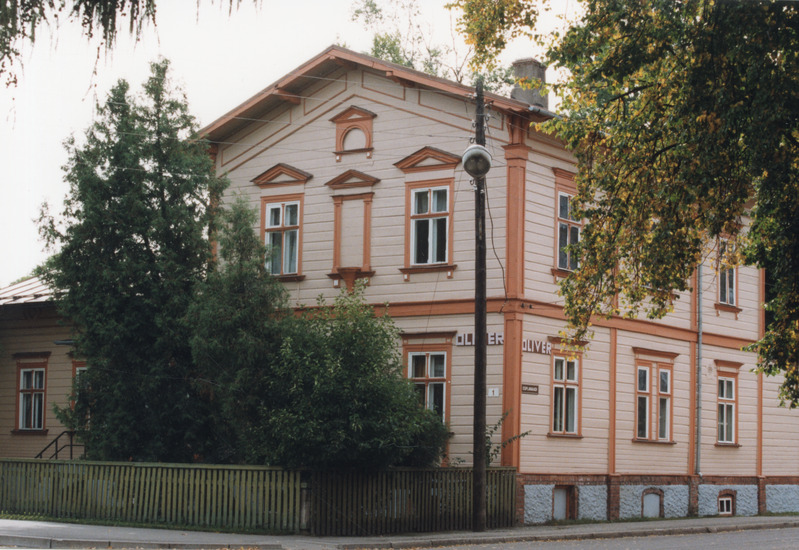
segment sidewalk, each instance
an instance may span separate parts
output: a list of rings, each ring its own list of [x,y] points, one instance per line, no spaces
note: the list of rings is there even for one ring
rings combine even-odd
[[[181,550],[227,548],[256,548],[266,550],[351,550],[363,548],[401,548],[500,543],[515,541],[539,541],[573,539],[587,539],[696,533],[793,527],[799,527],[799,516],[766,516],[762,517],[720,517],[551,526],[530,526],[475,533],[469,531],[365,537],[317,537],[298,535],[273,536],[263,535],[246,535],[189,531],[66,524],[50,522],[11,520],[0,519],[0,547],[45,548],[173,548]]]

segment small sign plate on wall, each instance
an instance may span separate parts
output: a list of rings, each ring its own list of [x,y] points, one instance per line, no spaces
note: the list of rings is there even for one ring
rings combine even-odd
[[[522,384],[522,392],[523,394],[527,394],[538,395],[539,393],[539,386],[537,385],[526,384]]]

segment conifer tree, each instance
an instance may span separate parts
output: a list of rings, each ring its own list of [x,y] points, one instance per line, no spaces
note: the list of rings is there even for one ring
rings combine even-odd
[[[185,318],[196,284],[205,277],[212,253],[208,237],[212,206],[227,182],[215,176],[207,144],[195,138],[196,124],[183,97],[170,86],[167,61],[153,63],[141,97],[133,97],[125,80],[118,83],[98,110],[98,116],[81,141],[70,139],[66,142],[69,159],[64,169],[70,190],[58,220],[43,212],[40,232],[56,250],[43,276],[56,291],[61,312],[74,326],[77,357],[85,358],[89,368],[81,383],[74,410],[61,410],[62,418],[76,428],[91,458],[109,460],[186,461],[202,459],[209,443],[206,402],[197,395]]]

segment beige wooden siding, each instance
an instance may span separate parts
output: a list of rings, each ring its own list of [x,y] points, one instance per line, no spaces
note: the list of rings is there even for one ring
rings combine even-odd
[[[769,377],[763,376],[763,415],[762,419],[763,433],[763,475],[770,476],[799,476],[799,428],[799,409],[792,409],[779,406],[779,387],[783,380],[783,376]]]
[[[551,380],[552,356],[535,353],[522,353],[522,384],[539,385],[539,395],[522,394],[521,432],[530,431],[529,435],[521,439],[520,471],[526,473],[606,473],[607,465],[608,398],[607,356],[609,349],[608,332],[599,330],[592,344],[591,351],[584,355],[581,362],[582,374],[579,389],[580,413],[578,418],[581,438],[561,437],[549,435],[550,429],[552,398]],[[530,316],[525,321],[524,338],[539,341],[547,341],[548,337],[557,335],[564,328],[562,323],[552,320],[543,320]]]
[[[652,473],[653,465],[657,465],[657,474],[688,474],[690,427],[691,371],[690,344],[659,337],[619,331],[617,337],[616,396],[616,467],[617,473],[636,474]],[[633,348],[641,348],[661,352],[679,354],[673,359],[672,378],[672,443],[656,443],[633,441],[636,437],[636,358]],[[666,359],[660,360],[665,363],[671,363]]]
[[[32,458],[64,429],[53,413],[53,403],[64,406],[68,403],[68,397],[71,392],[72,376],[72,361],[68,354],[70,350],[70,346],[56,345],[55,341],[70,338],[70,332],[68,328],[59,325],[51,310],[44,309],[26,319],[14,314],[14,321],[6,320],[0,321],[0,407],[0,457],[17,458]],[[41,353],[51,352],[47,360],[44,414],[44,426],[47,434],[16,434],[11,432],[17,427],[17,394],[18,390],[17,363],[12,355],[20,353]],[[28,308],[28,312],[36,310]]]
[[[702,371],[702,447],[701,470],[703,475],[729,475],[730,471],[738,475],[756,475],[757,439],[758,412],[757,407],[757,377],[751,370],[755,364],[754,354],[734,350],[705,346],[703,354]],[[737,446],[718,445],[718,372],[714,360],[723,360],[743,363],[738,372],[737,381]]]
[[[241,131],[231,139],[246,141],[250,146],[231,145],[224,148],[217,167],[227,171],[232,183],[228,197],[238,193],[246,195],[255,206],[263,196],[302,192],[305,198],[301,232],[303,281],[287,284],[293,303],[314,303],[320,292],[329,299],[339,293],[327,275],[332,267],[333,210],[332,191],[325,183],[350,168],[381,180],[372,187],[371,266],[375,273],[367,290],[367,299],[379,301],[402,301],[463,299],[473,295],[474,206],[473,191],[463,170],[430,170],[430,179],[445,177],[453,179],[452,249],[448,251],[450,262],[457,266],[451,278],[442,272],[414,274],[406,282],[400,268],[404,267],[405,243],[405,182],[423,180],[427,173],[405,174],[393,164],[427,145],[458,155],[466,148],[473,132],[470,117],[465,114],[474,108],[462,99],[403,87],[377,74],[356,70],[343,75],[327,86],[321,86],[305,95],[313,95],[314,110],[309,111],[310,99],[288,109],[283,106],[261,117],[266,123],[257,122]],[[501,121],[494,121],[489,145],[500,163],[489,177],[489,203],[494,224],[489,229],[488,296],[504,296],[504,284],[500,262],[504,263],[505,225],[505,169],[502,149],[504,134],[500,128]],[[370,157],[362,152],[335,158],[335,125],[329,119],[352,105],[367,109],[376,114],[373,123],[373,150]],[[275,186],[262,189],[252,184],[251,180],[277,163],[285,163],[314,175],[305,185]],[[348,242],[341,251],[358,255]]]

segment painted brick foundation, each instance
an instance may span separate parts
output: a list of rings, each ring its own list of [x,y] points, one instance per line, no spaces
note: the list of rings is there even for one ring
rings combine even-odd
[[[799,512],[799,477],[704,476],[572,475],[518,474],[517,479],[516,516],[518,524],[536,524],[551,521],[553,517],[553,493],[556,487],[573,488],[570,492],[573,519],[612,520],[642,517],[644,496],[656,493],[660,499],[660,516],[665,517],[679,517],[718,514],[718,497],[733,496],[735,515],[752,515],[763,513]]]

